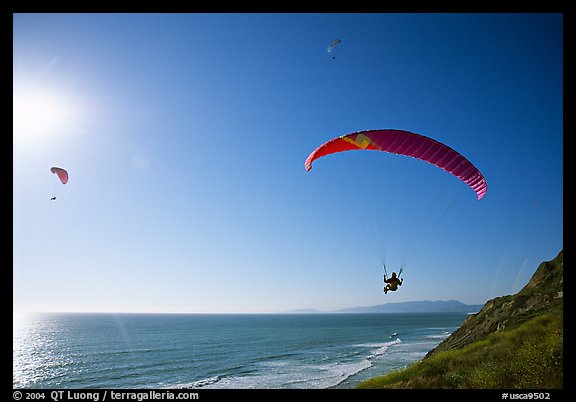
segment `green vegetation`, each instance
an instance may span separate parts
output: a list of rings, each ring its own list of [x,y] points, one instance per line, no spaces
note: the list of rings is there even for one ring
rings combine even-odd
[[[557,303],[554,307],[519,324],[493,333],[462,348],[442,351],[407,367],[384,376],[371,379],[360,384],[357,388],[400,388],[467,389],[558,389],[563,388],[563,312],[562,303]]]

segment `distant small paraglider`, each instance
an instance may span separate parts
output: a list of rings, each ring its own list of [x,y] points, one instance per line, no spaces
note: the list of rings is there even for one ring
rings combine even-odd
[[[64,185],[68,182],[69,176],[67,170],[57,167],[52,167],[50,170],[52,173],[57,175],[61,183]],[[53,201],[56,200],[56,196],[55,195],[49,200]]]
[[[335,47],[341,43],[341,40],[339,39],[333,39],[329,44],[327,49],[327,53],[331,54]],[[335,56],[332,56],[332,59],[335,59]]]
[[[57,175],[60,180],[62,184],[66,184],[68,181],[69,175],[68,177],[68,172],[64,169],[57,167],[52,167],[51,170],[52,173]]]

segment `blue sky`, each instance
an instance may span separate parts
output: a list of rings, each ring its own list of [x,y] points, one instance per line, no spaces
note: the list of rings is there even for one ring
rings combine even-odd
[[[218,312],[272,312],[306,308],[323,310],[415,300],[457,300],[474,305],[519,290],[526,284],[540,262],[554,258],[563,247],[562,14],[249,14],[14,14],[13,47],[14,122],[13,149],[13,310],[52,311]],[[478,202],[473,191],[450,174],[420,160],[372,151],[353,151],[320,158],[309,173],[303,168],[306,157],[323,142],[352,131],[387,128],[402,129],[429,136],[454,148],[477,166],[487,179],[489,193]],[[404,265],[404,285],[395,293],[382,294],[382,261],[393,271]],[[68,169],[70,182],[62,186],[50,171],[52,165]],[[335,37],[343,41],[328,55],[327,46]]]

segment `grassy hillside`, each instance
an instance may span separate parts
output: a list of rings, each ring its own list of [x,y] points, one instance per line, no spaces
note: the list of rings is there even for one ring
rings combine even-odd
[[[401,370],[368,380],[360,384],[358,388],[429,388],[439,389],[443,388],[488,389],[542,389],[563,388],[563,337],[562,308],[556,310],[532,318],[516,328],[492,334],[463,348],[441,352]]]
[[[422,388],[445,389],[563,389],[563,252],[553,260],[541,264],[527,286],[515,295],[502,297],[489,301],[479,313],[465,321],[461,327],[422,360],[404,369],[362,382],[357,388],[402,388],[417,389]]]
[[[563,305],[563,250],[552,260],[541,263],[527,285],[520,291],[513,295],[502,296],[488,301],[477,314],[470,315],[457,330],[442,342],[433,350],[428,353],[427,357],[439,352],[463,347],[475,341],[482,340],[489,334],[516,327],[531,318]]]

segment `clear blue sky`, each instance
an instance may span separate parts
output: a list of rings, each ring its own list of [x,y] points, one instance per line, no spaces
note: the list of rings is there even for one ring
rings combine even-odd
[[[13,299],[15,311],[270,312],[307,308],[323,310],[415,300],[457,300],[475,305],[522,289],[541,261],[552,259],[563,247],[562,14],[248,14],[14,14],[13,45],[14,120],[13,175]],[[398,128],[429,136],[459,151],[480,169],[488,181],[488,194],[478,202],[473,191],[453,176],[420,160],[373,151],[353,151],[321,158],[308,173],[303,162],[316,147],[334,137],[358,130]],[[404,285],[395,293],[382,294],[382,261],[393,271],[404,265]],[[66,168],[71,177],[65,186],[49,170],[53,166]],[[328,55],[327,46],[335,37],[343,41]]]

